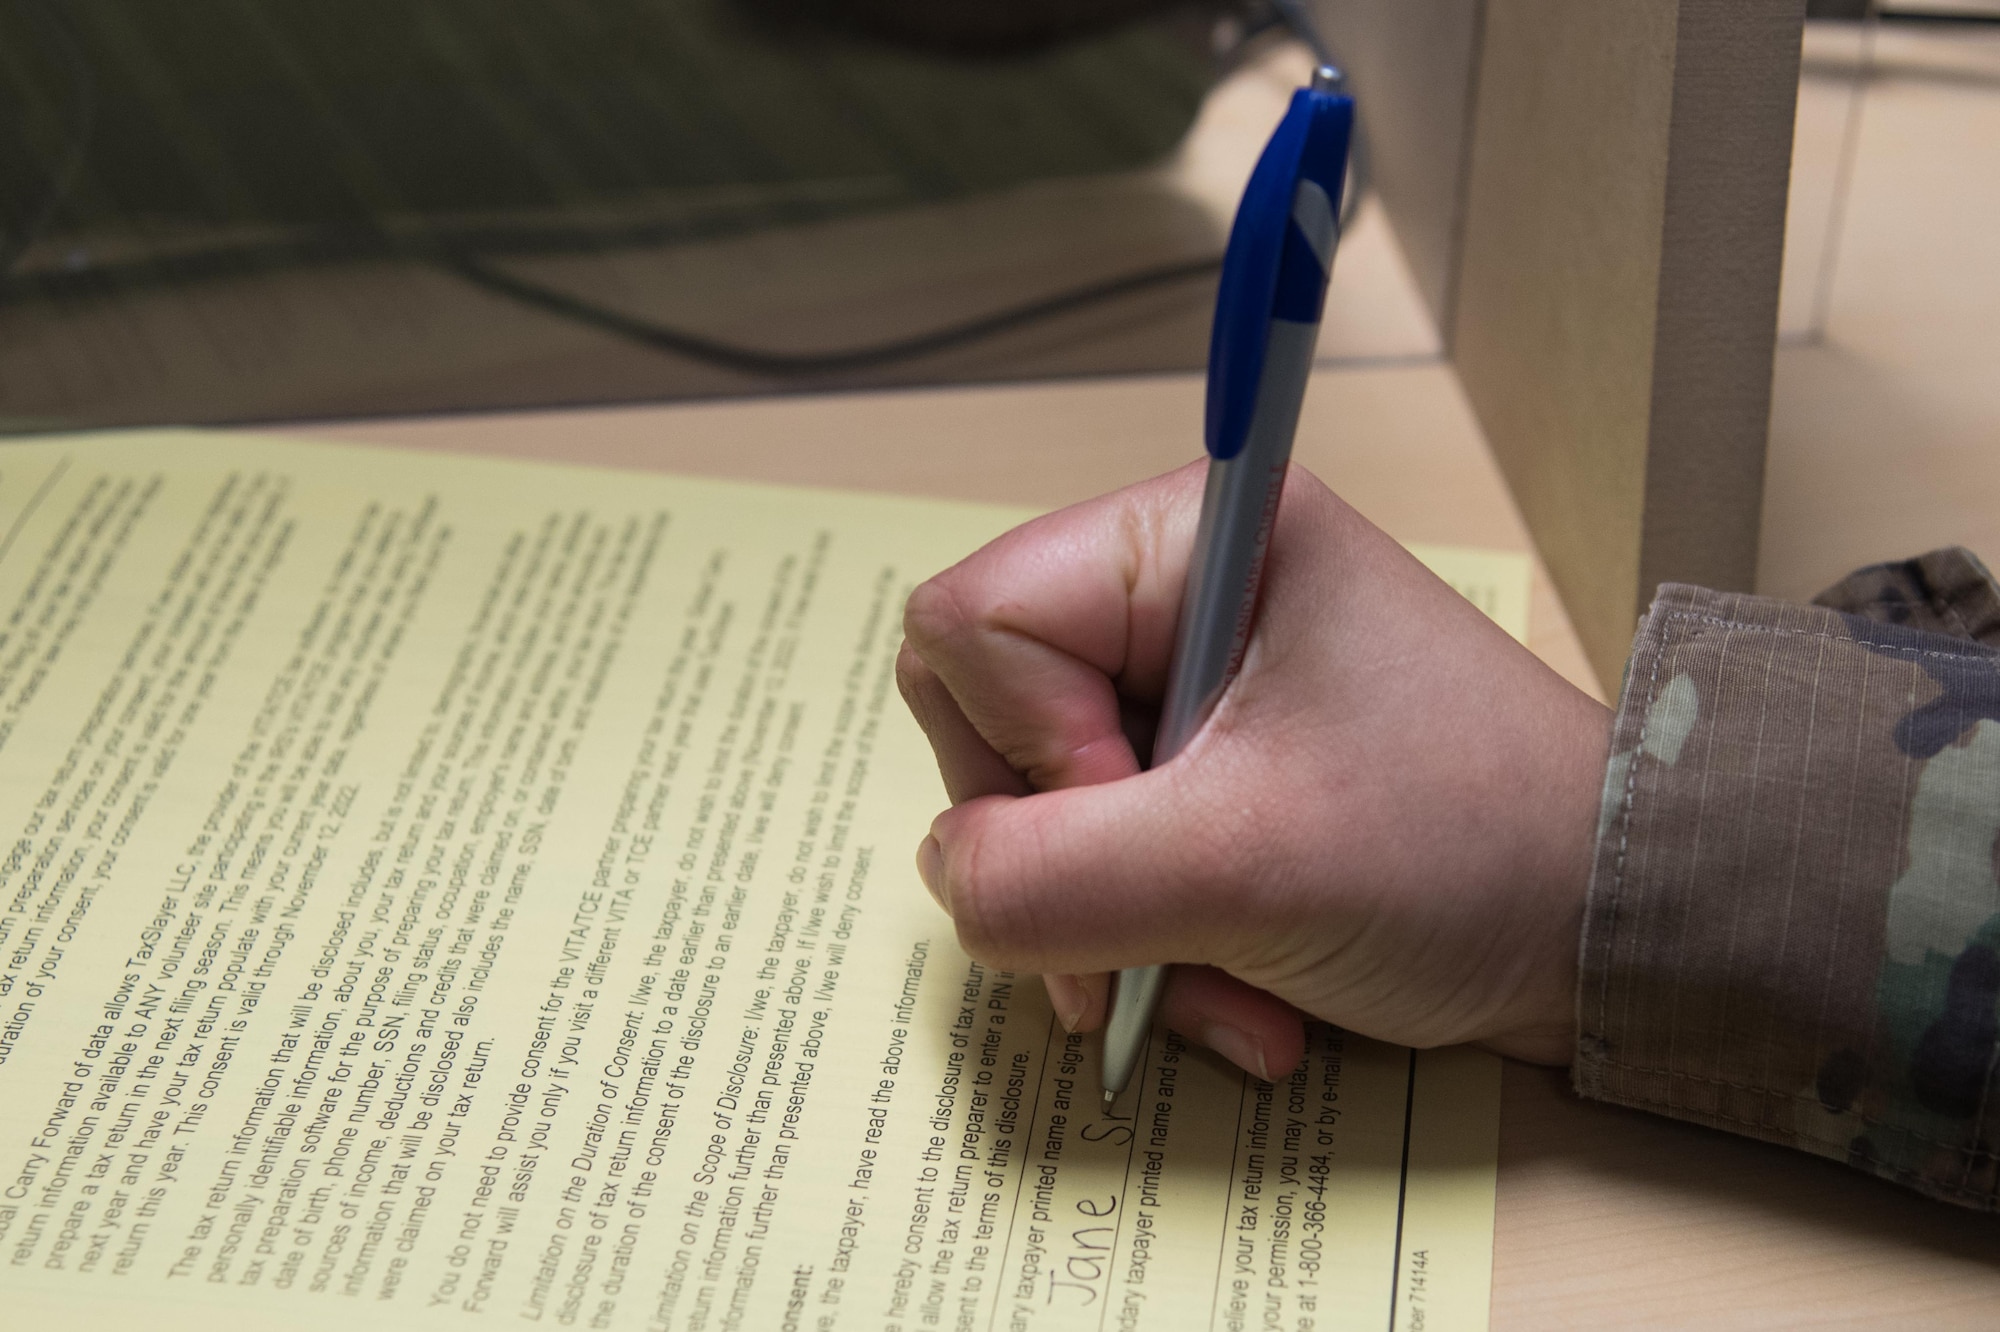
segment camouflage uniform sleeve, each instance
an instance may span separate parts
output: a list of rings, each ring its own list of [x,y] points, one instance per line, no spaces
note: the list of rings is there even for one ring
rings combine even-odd
[[[1666,585],[1639,629],[1615,726],[1581,952],[1575,1085],[1582,1094],[1810,1150],[1966,1206],[2000,1210],[2000,1022],[2000,587],[1969,552],[1951,550],[1858,572],[1810,606]]]

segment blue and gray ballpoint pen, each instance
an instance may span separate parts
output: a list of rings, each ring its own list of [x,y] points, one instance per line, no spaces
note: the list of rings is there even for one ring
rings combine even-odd
[[[1241,202],[1226,249],[1211,340],[1206,412],[1207,480],[1153,756],[1155,766],[1172,759],[1203,725],[1241,664],[1251,629],[1265,559],[1314,353],[1338,226],[1355,107],[1336,68],[1322,64],[1309,87],[1298,91],[1255,168]],[[1141,1058],[1166,976],[1165,965],[1121,970],[1105,1035],[1103,1082],[1107,1104],[1124,1090]]]

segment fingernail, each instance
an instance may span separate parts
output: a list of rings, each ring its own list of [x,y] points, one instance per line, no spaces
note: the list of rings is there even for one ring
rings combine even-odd
[[[949,912],[950,907],[943,890],[943,862],[941,845],[934,836],[927,835],[918,848],[916,856],[916,866],[920,877],[927,889],[940,906]]]
[[[1043,977],[1056,1015],[1066,1031],[1074,1032],[1083,1014],[1089,998],[1080,980],[1075,976],[1063,974],[1052,974]]]
[[[1233,1027],[1218,1024],[1205,1027],[1201,1035],[1201,1042],[1233,1063],[1267,1082],[1271,1080],[1265,1055],[1261,1045],[1246,1032]]]

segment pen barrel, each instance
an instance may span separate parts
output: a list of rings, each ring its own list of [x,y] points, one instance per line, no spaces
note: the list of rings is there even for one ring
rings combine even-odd
[[[1233,457],[1211,461],[1176,634],[1176,644],[1153,752],[1154,767],[1181,752],[1206,720],[1241,665],[1252,628],[1266,556],[1291,455],[1294,434],[1314,356],[1318,325],[1274,318],[1270,326],[1263,377],[1245,445]]]
[[[1318,325],[1273,319],[1257,403],[1243,449],[1228,459],[1211,459],[1176,636],[1177,640],[1152,758],[1153,767],[1168,761],[1181,751],[1204,724],[1242,663],[1255,617],[1264,564],[1291,455],[1293,438],[1314,354]],[[1127,968],[1119,973],[1106,1029],[1103,1076],[1107,1097],[1125,1088],[1136,1071],[1167,974],[1166,965]]]
[[[1338,206],[1353,104],[1316,86],[1301,92],[1252,176],[1225,261],[1211,351],[1207,435],[1211,458],[1152,758],[1155,767],[1177,757],[1205,723],[1244,661],[1255,619],[1263,573],[1310,373],[1338,230]],[[1107,1102],[1126,1087],[1144,1056],[1148,1034],[1168,973],[1164,964],[1120,971],[1105,1033],[1103,1079]],[[1262,345],[1244,342],[1245,320],[1265,321]],[[1295,137],[1314,124],[1329,132],[1317,143]],[[1289,179],[1277,213],[1270,186]],[[1255,388],[1244,416],[1242,391],[1254,375]],[[1306,159],[1281,150],[1312,157],[1319,174],[1300,173]]]
[[[1128,1085],[1144,1053],[1150,1028],[1169,970],[1165,964],[1125,969],[1118,973],[1116,997],[1107,1018],[1103,1051],[1102,1081],[1109,1099]]]

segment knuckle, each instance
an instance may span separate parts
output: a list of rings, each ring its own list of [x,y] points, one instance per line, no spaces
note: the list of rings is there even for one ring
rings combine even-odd
[[[946,570],[916,587],[906,601],[903,620],[906,639],[918,656],[947,646],[961,635],[973,622],[959,588],[955,570]]]
[[[919,709],[926,700],[926,695],[937,680],[936,675],[918,654],[913,645],[906,639],[899,649],[895,663],[895,677],[900,694],[913,709]]]

